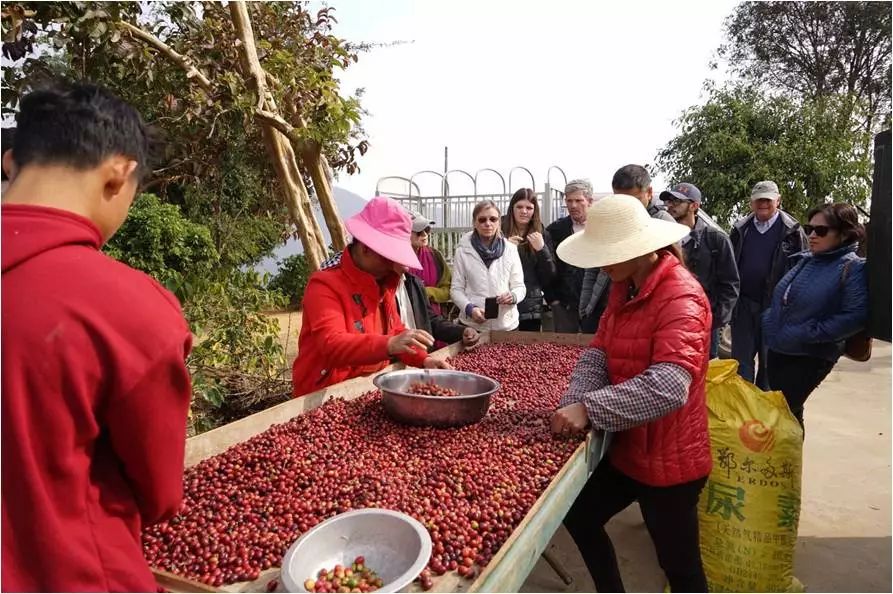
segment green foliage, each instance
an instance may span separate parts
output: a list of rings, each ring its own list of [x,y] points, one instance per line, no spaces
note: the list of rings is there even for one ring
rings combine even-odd
[[[222,266],[208,228],[185,219],[177,206],[163,203],[153,194],[142,194],[135,202],[125,223],[104,249],[108,254],[151,275],[171,289],[182,302],[185,315],[196,338],[188,363],[193,379],[192,423],[195,431],[204,431],[232,418],[244,396],[254,394],[257,385],[268,384],[277,378],[285,365],[283,348],[279,341],[278,321],[260,312],[283,307],[286,301],[277,293],[264,289],[267,279],[252,271],[244,271],[232,266]]]
[[[696,184],[705,195],[705,210],[727,227],[736,217],[749,212],[749,191],[756,182],[767,179],[776,181],[781,191],[783,208],[801,218],[811,205],[830,199],[864,205],[870,194],[871,170],[868,133],[855,124],[852,116],[859,103],[852,97],[829,96],[810,101],[799,101],[783,97],[768,97],[753,88],[712,89],[707,103],[687,109],[676,123],[679,133],[658,153],[657,163],[670,182],[687,181]]]
[[[267,279],[252,271],[233,270],[211,279],[203,278],[190,287],[184,312],[196,337],[195,345],[188,361],[193,380],[193,424],[197,432],[209,429],[230,418],[232,409],[239,407],[238,397],[252,396],[257,385],[277,379],[285,366],[283,345],[279,341],[279,325],[277,320],[260,312],[284,307],[284,299],[276,293],[268,292],[263,286]]]
[[[728,42],[719,48],[719,54],[728,60],[732,70],[750,84],[760,85],[766,92],[781,92],[791,97],[808,100],[840,94],[854,97],[867,106],[861,120],[869,131],[877,131],[879,125],[889,126],[891,99],[891,6],[889,2],[789,1],[741,2],[724,24]]]
[[[288,257],[278,262],[278,271],[268,285],[268,290],[277,291],[288,299],[289,306],[295,308],[300,306],[311,271],[303,254],[297,254]]]
[[[122,227],[104,248],[109,255],[131,266],[151,275],[182,298],[183,294],[183,284],[189,275],[199,277],[210,273],[219,263],[218,253],[215,248],[208,228],[185,218],[177,206],[163,203],[155,194],[141,194],[134,202]]]

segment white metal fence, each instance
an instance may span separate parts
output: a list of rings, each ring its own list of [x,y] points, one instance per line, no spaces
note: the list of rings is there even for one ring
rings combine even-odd
[[[390,176],[381,178],[376,185],[376,195],[389,196],[408,208],[417,211],[435,222],[430,239],[431,245],[440,251],[451,264],[456,245],[462,235],[472,229],[472,212],[475,205],[482,200],[492,200],[498,207],[501,214],[505,214],[513,193],[522,187],[534,188],[539,203],[543,224],[547,225],[567,214],[563,190],[568,180],[559,166],[549,167],[546,181],[542,189],[536,192],[534,176],[526,168],[516,167],[509,172],[508,181],[497,170],[483,169],[473,175],[463,170],[454,170],[444,174],[432,171],[419,172],[410,177]],[[482,173],[493,173],[502,181],[503,191],[499,193],[477,193],[478,179]],[[441,177],[441,193],[423,195],[415,178],[423,174]],[[472,181],[473,193],[450,194],[449,175],[462,174]],[[521,169],[530,177],[531,185],[512,187],[512,174]],[[553,186],[549,177],[553,169],[558,171],[564,179]],[[385,182],[392,186],[403,185],[405,191],[389,191],[384,188]]]

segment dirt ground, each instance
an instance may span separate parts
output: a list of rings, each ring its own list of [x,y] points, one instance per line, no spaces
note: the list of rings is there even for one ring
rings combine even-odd
[[[893,588],[891,581],[891,415],[891,346],[876,342],[872,360],[867,363],[856,363],[844,358],[810,399],[806,408],[807,433],[804,448],[804,458],[801,518],[794,573],[810,592],[890,592]],[[608,526],[619,560],[627,592],[663,592],[664,579],[637,506],[633,505],[615,518]],[[566,531],[561,527],[548,546],[575,580],[567,587],[541,558],[523,586],[521,592],[594,592],[594,587],[576,548]],[[290,363],[296,355],[301,312],[276,314]]]
[[[289,370],[293,361],[297,354],[298,338],[301,329],[302,315],[302,311],[300,311],[269,314],[278,320],[280,331],[280,341],[285,349]]]

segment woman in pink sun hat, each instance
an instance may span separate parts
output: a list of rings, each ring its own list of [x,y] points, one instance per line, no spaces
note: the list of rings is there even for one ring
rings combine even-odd
[[[386,197],[378,196],[369,201],[362,211],[344,223],[352,238],[350,245],[311,277],[305,290],[298,354],[292,369],[293,396],[297,397],[352,378],[377,372],[396,359],[415,367],[448,368],[448,364],[430,357],[426,350],[435,341],[427,331],[415,329],[407,330],[400,318],[395,293],[403,267],[420,268],[420,263],[410,243],[411,220],[407,212],[395,201]]]

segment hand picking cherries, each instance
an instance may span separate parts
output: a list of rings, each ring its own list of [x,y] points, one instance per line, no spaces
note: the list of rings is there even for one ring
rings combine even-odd
[[[262,571],[279,565],[287,548],[305,532],[333,515],[355,509],[378,507],[404,512],[419,520],[431,534],[433,549],[427,568],[418,578],[422,589],[430,588],[437,577],[451,570],[470,580],[482,570],[506,541],[580,443],[581,437],[555,438],[550,433],[549,422],[582,348],[540,342],[532,345],[489,344],[451,359],[454,368],[493,377],[503,386],[493,397],[488,415],[478,424],[448,429],[405,426],[391,421],[385,414],[377,390],[350,401],[336,399],[255,436],[185,470],[184,501],[177,516],[143,531],[143,551],[151,566],[218,587],[224,584],[258,580]],[[325,582],[318,576],[313,585],[335,591],[326,571]]]
[[[319,571],[316,577],[307,579],[303,585],[308,592],[338,592],[342,593],[353,592],[374,592],[383,586],[383,580],[377,575],[375,571],[365,566],[365,560],[363,556],[358,556],[351,567],[345,568],[338,564],[331,570],[323,568]]]
[[[415,382],[410,385],[408,392],[411,394],[431,396],[448,397],[453,397],[461,395],[457,390],[437,385],[438,384],[423,382]]]

